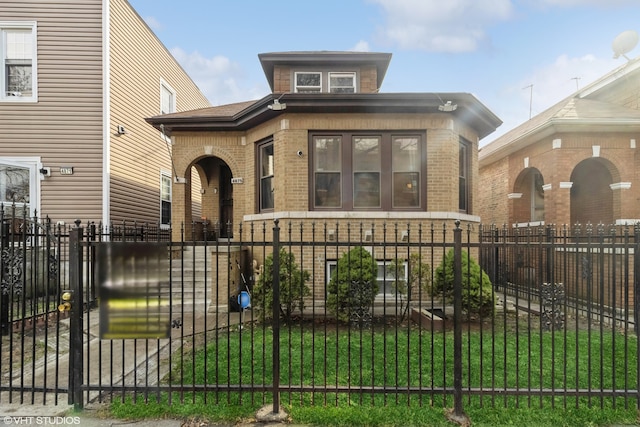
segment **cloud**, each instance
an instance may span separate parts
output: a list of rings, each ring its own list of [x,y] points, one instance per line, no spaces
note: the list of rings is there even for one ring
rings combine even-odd
[[[350,51],[359,52],[369,52],[370,50],[370,48],[368,42],[360,40],[352,49],[351,47]]]
[[[151,16],[148,16],[143,18],[143,19],[150,28],[155,32],[157,32],[163,29],[163,26],[160,21],[158,21],[155,17]]]
[[[580,89],[584,88],[623,64],[610,58],[604,59],[598,58],[593,55],[586,55],[579,57],[572,57],[565,54],[557,57],[553,62],[541,66],[500,92],[493,101],[492,109],[504,123],[480,145],[490,141],[528,120],[530,116],[534,117]]]
[[[535,0],[535,3],[541,6],[564,7],[589,6],[615,7],[619,6],[630,5],[637,5],[637,0]]]
[[[369,0],[384,9],[387,21],[384,28],[380,29],[380,36],[383,40],[397,45],[401,48],[434,52],[450,52],[454,53],[475,51],[486,38],[485,28],[495,23],[509,19],[514,12],[511,0]]]
[[[247,78],[241,66],[224,56],[205,57],[196,51],[188,53],[179,48],[170,49],[172,54],[198,86],[202,92],[213,105],[223,105],[231,103],[247,101],[264,97],[270,91],[265,83],[264,87],[257,87],[247,88],[242,85]]]

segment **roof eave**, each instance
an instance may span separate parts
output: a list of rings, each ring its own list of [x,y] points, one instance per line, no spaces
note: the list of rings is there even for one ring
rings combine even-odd
[[[552,119],[535,128],[533,128],[513,139],[509,143],[491,150],[491,145],[479,148],[479,162],[481,166],[490,164],[500,159],[516,152],[532,144],[552,135],[561,133],[574,132],[578,133],[587,132],[603,132],[612,133],[635,132],[640,131],[640,122],[636,119],[608,119]]]

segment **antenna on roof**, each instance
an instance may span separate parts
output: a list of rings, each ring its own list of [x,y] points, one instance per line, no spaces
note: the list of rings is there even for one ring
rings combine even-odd
[[[614,53],[613,58],[618,59],[621,55],[629,61],[630,59],[625,55],[629,52],[635,48],[639,40],[639,36],[637,32],[633,30],[628,30],[621,33],[616,37],[612,43],[612,48]]]
[[[532,100],[533,94],[532,90],[533,88],[533,84],[531,84],[527,86],[522,89],[530,89],[530,94],[529,113],[529,119],[531,119],[532,115]]]

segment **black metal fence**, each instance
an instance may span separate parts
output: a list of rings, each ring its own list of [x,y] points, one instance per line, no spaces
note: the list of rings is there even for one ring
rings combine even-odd
[[[635,330],[639,231],[635,227],[553,228],[520,229],[451,224],[382,224],[279,221],[242,224],[231,240],[207,240],[208,232],[204,226],[201,242],[185,238],[173,242],[165,230],[134,227],[130,229],[77,224],[64,235],[55,233],[57,273],[69,272],[68,277],[58,279],[56,292],[43,294],[57,306],[47,317],[46,329],[68,330],[68,346],[60,336],[44,339],[37,328],[27,329],[28,320],[15,317],[12,307],[33,304],[29,298],[15,295],[16,285],[4,284],[13,276],[4,256],[18,241],[3,234],[3,303],[8,301],[12,334],[3,336],[0,399],[45,399],[47,395],[67,394],[69,401],[81,406],[88,401],[126,400],[167,403],[204,401],[221,404],[292,405],[442,405],[462,411],[464,405],[638,405],[638,342]],[[97,272],[101,248],[120,240],[156,243],[166,255],[161,263],[152,262],[139,250],[120,260],[112,256],[108,280],[152,284],[154,299],[134,298],[135,313],[159,306],[157,318],[166,328],[166,335],[150,338],[137,329],[125,337],[113,319],[101,317],[105,277]],[[57,311],[64,290],[71,290],[70,313]],[[115,327],[108,339],[102,334],[106,325]],[[43,382],[55,372],[57,382]]]

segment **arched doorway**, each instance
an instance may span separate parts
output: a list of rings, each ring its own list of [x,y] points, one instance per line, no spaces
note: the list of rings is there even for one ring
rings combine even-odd
[[[209,232],[215,232],[215,238],[233,238],[233,186],[231,182],[232,172],[227,163],[219,157],[210,156],[198,159],[191,165],[190,194],[190,202],[188,206],[192,218],[195,223],[201,223],[200,228],[206,227]],[[199,237],[203,233],[197,233]]]
[[[613,182],[612,174],[609,168],[613,166],[608,161],[598,158],[584,160],[576,165],[571,175],[571,224],[584,224],[588,223],[595,224],[612,224],[614,221],[614,200],[613,193],[610,186]]]
[[[521,172],[516,181],[514,187],[514,192],[521,195],[518,199],[514,199],[512,218],[513,222],[539,222],[544,221],[545,217],[544,204],[544,192],[543,188],[544,182],[542,175],[538,169],[534,168],[528,168]]]

